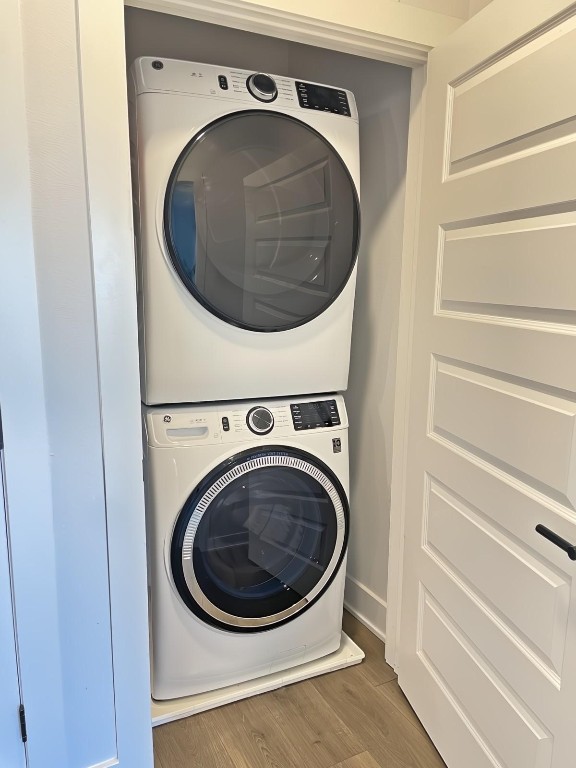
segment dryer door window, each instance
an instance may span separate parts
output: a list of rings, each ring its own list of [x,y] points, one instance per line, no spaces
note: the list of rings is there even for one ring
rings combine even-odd
[[[189,143],[179,157],[170,178],[165,199],[164,219],[165,239],[174,268],[190,293],[207,309],[225,322],[253,331],[266,332],[286,330],[304,324],[323,312],[341,293],[355,265],[359,236],[359,205],[354,183],[340,156],[322,136],[299,120],[270,111],[246,111],[225,117],[207,126]]]
[[[191,495],[181,512],[174,530],[171,547],[171,565],[175,585],[186,605],[200,618],[211,625],[237,632],[260,631],[290,620],[312,605],[328,587],[340,567],[346,549],[348,526],[348,503],[340,483],[328,468],[309,454],[289,449],[271,448],[265,451],[247,451],[220,465]]]

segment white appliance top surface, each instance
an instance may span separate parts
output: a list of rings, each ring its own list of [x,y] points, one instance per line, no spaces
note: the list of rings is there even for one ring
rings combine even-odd
[[[191,405],[168,405],[143,408],[149,447],[186,447],[211,444],[224,444],[238,442],[253,442],[260,439],[268,441],[284,437],[300,437],[305,440],[306,435],[321,432],[343,431],[349,427],[343,395],[326,394],[282,399]],[[336,402],[339,425],[296,429],[295,425],[298,421],[298,411],[302,412],[305,404]],[[272,413],[274,425],[266,435],[258,435],[249,429],[247,421],[249,413],[257,407],[264,407]]]
[[[152,93],[167,93],[182,94],[216,98],[223,102],[230,102],[232,109],[234,102],[242,102],[256,108],[286,108],[309,111],[299,104],[297,85],[301,81],[266,72],[275,82],[278,90],[278,96],[274,101],[264,104],[255,99],[247,89],[247,79],[256,73],[252,71],[157,57],[140,57],[133,62],[131,70],[135,81],[137,94]],[[346,94],[351,116],[331,113],[329,108],[317,109],[333,119],[359,120],[353,92],[336,86],[305,80],[307,85],[333,89]],[[226,77],[227,89],[222,89],[219,78]],[[156,70],[153,65],[157,61],[163,66]]]

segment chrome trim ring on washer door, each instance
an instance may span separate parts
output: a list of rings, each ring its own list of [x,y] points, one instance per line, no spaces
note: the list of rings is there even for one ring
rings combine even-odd
[[[349,510],[344,490],[329,468],[313,456],[299,450],[275,446],[265,449],[247,450],[216,468],[191,496],[181,512],[175,527],[171,545],[171,563],[175,586],[187,606],[206,622],[231,631],[261,631],[286,622],[312,605],[328,587],[340,567],[347,545]]]

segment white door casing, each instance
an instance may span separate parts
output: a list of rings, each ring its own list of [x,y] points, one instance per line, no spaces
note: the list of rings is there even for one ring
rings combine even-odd
[[[22,37],[21,0],[8,0],[3,3],[0,30],[0,65],[11,75],[0,80],[0,95],[7,119],[1,121],[0,188],[0,397],[2,410],[6,488],[10,512],[10,534],[22,695],[25,703],[28,728],[27,752],[31,764],[66,765],[65,723],[62,702],[61,660],[58,633],[58,610],[50,472],[50,451],[47,432],[38,300],[34,253],[30,166],[24,75],[24,49]],[[0,687],[0,709],[10,717],[11,739],[19,736],[13,684]],[[8,652],[14,664],[13,637]],[[12,632],[12,616],[7,627]]]
[[[9,550],[8,519],[7,499],[5,489],[5,482],[2,422],[0,413],[0,681],[2,681],[2,694],[0,698],[0,764],[17,768],[23,768],[27,765],[25,749],[19,725],[18,711],[21,701],[17,659],[16,630],[13,615],[12,583]]]
[[[109,104],[116,104],[118,123],[80,112],[77,1],[67,0],[50,5],[9,0],[0,33],[0,59],[11,75],[1,82],[2,102],[10,118],[1,125],[3,151],[0,155],[0,229],[2,233],[0,299],[0,382],[21,684],[28,729],[28,758],[31,766],[143,766],[152,764],[147,642],[146,585],[136,327],[124,65],[122,2],[82,5],[101,17],[87,19],[95,38],[82,51],[83,73],[96,76]],[[102,146],[107,146],[113,172],[102,171],[117,193],[108,210],[93,189],[98,170],[84,154],[88,126],[98,132]],[[106,67],[118,73],[108,82]],[[8,691],[0,685],[2,707]],[[95,336],[100,343],[96,365]],[[102,39],[106,38],[110,48],[102,50]],[[91,391],[89,407],[83,398]]]
[[[363,4],[337,3],[325,0],[311,4],[300,0],[203,0],[124,0],[127,6],[161,12],[288,40],[407,66],[416,66],[426,62],[427,52],[462,24],[462,19],[439,11],[394,0],[364,0]]]
[[[399,655],[399,682],[450,768],[565,768],[573,763],[576,713],[576,562],[534,530],[541,523],[576,545],[576,103],[576,91],[565,79],[576,68],[576,5],[556,0],[531,5],[516,0],[497,0],[431,54],[428,70],[419,243],[415,293],[405,495],[406,506]]]

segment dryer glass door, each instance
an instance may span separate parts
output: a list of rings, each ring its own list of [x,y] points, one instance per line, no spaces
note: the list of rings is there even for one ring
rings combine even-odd
[[[260,631],[290,620],[314,603],[328,587],[340,567],[346,549],[348,526],[348,506],[345,494],[338,480],[326,466],[306,452],[274,447],[263,450],[247,451],[222,464],[193,492],[181,512],[174,530],[171,548],[171,563],[174,582],[182,599],[195,614],[212,625],[234,631]]]
[[[354,267],[359,240],[359,206],[354,182],[338,153],[319,133],[295,118],[268,111],[245,111],[227,116],[207,126],[183,149],[169,180],[164,209],[165,239],[174,268],[189,291],[205,308],[224,321],[249,330],[264,332],[287,330],[308,322],[326,309],[342,291]]]

